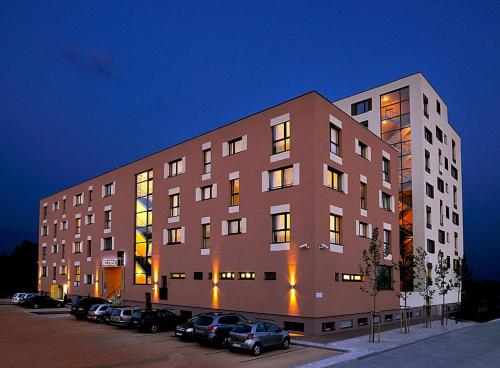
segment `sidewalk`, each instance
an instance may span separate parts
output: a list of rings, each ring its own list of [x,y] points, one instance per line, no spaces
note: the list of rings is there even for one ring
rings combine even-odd
[[[449,324],[442,327],[439,321],[433,321],[431,328],[424,328],[422,324],[411,326],[409,335],[401,333],[399,328],[381,332],[380,337],[380,342],[368,343],[368,335],[360,336],[340,341],[328,342],[320,342],[304,340],[294,340],[294,344],[303,346],[318,347],[341,351],[345,353],[304,365],[298,366],[301,368],[318,368],[327,367],[344,362],[376,354],[427,339],[436,336],[445,334],[468,327],[475,325],[473,322],[461,322],[457,324],[452,320],[447,322]]]

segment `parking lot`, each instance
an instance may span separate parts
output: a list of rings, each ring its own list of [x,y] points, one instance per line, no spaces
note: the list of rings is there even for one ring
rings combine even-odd
[[[201,368],[230,367],[258,368],[263,367],[291,367],[335,355],[334,351],[322,349],[292,346],[287,350],[275,350],[264,352],[259,358],[241,353],[231,353],[227,350],[206,346],[201,346],[197,343],[180,341],[170,332],[154,334],[141,333],[131,330],[123,330],[116,327],[77,320],[68,314],[56,314],[60,309],[50,309],[30,310],[3,302],[0,305],[0,367],[30,367],[48,365],[52,367],[193,367]]]

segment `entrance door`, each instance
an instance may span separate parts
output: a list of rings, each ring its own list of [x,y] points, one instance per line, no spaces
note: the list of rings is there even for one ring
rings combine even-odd
[[[121,296],[122,280],[122,271],[121,267],[103,267],[103,295],[106,299],[110,300]]]

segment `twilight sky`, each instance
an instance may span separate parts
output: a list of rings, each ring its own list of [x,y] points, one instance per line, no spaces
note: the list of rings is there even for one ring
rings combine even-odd
[[[497,160],[500,134],[500,3],[496,1],[461,1],[401,2],[221,1],[105,2],[28,2],[4,0],[0,6],[0,184],[3,195],[0,216],[0,254],[24,238],[37,240],[38,204],[42,197],[120,165],[313,89],[334,100],[418,71],[424,74],[449,106],[449,119],[463,139],[463,164],[465,246],[476,277],[499,278],[500,246],[497,233],[500,220],[498,213],[500,172]]]

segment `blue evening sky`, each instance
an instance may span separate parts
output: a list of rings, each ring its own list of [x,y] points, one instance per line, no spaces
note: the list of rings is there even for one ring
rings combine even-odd
[[[314,89],[333,100],[418,71],[424,74],[448,104],[450,120],[462,137],[463,165],[465,244],[476,277],[500,278],[498,268],[500,256],[498,212],[500,179],[498,158],[500,115],[500,1],[371,2],[367,1],[187,1],[95,2],[5,1],[0,5],[0,178],[2,197],[0,216],[0,253],[9,249],[23,238],[36,240],[39,198],[80,181],[251,113]]]

